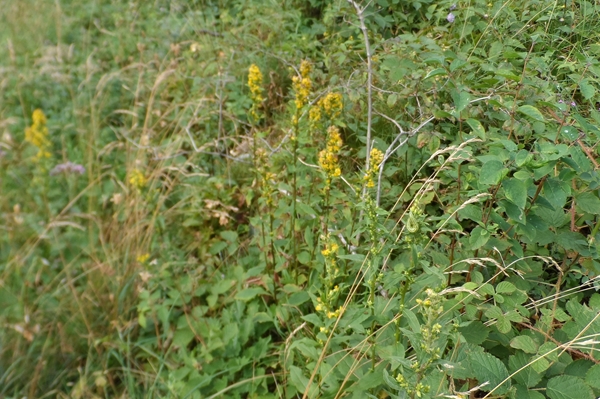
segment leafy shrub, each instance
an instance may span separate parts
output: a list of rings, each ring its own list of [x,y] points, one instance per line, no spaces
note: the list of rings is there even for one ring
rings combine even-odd
[[[0,397],[218,397],[539,398],[593,398],[600,395],[597,338],[600,313],[598,235],[598,108],[596,95],[600,66],[595,57],[599,6],[587,1],[558,3],[533,0],[458,3],[421,1],[297,2],[97,2],[88,7],[72,3],[11,2],[0,14],[0,34],[9,45],[0,52],[8,61],[1,73],[0,210],[3,219],[0,252]],[[54,17],[38,20],[41,12]]]

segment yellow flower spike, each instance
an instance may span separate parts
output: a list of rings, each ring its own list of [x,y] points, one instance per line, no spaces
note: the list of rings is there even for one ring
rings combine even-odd
[[[309,112],[309,121],[313,123],[318,123],[321,119],[322,115],[321,114],[321,108],[318,106],[312,106]]]
[[[377,148],[373,148],[370,153],[371,167],[372,168],[376,170],[378,169],[380,165],[383,160],[383,153],[379,150]]]
[[[307,78],[309,75],[312,69],[312,66],[309,61],[305,60],[304,59],[301,63],[300,70],[301,75],[303,78]]]
[[[367,187],[371,188],[375,187],[374,177],[377,175],[379,167],[383,160],[384,155],[381,151],[376,148],[372,148],[370,152],[370,163],[369,168],[366,173],[364,177],[365,182]]]
[[[324,98],[320,100],[320,104],[323,108],[325,112],[329,117],[331,119],[335,119],[340,115],[343,108],[342,95],[338,93],[328,93]]]
[[[260,117],[257,112],[257,108],[259,108],[264,100],[262,93],[263,89],[262,90],[263,77],[262,73],[259,68],[256,64],[252,64],[249,68],[248,77],[248,86],[250,90],[250,96],[252,100],[253,104],[250,113],[254,119],[259,119]]]
[[[328,138],[326,146],[326,149],[319,152],[318,162],[327,175],[328,179],[341,176],[341,169],[338,164],[338,154],[343,144],[338,126],[331,126],[328,130]]]
[[[250,90],[252,100],[256,103],[260,103],[263,101],[262,92],[262,87],[263,77],[262,73],[259,68],[256,64],[252,64],[249,69],[248,78],[248,86]]]
[[[51,154],[49,150],[51,145],[50,141],[48,137],[49,136],[48,129],[46,125],[47,119],[42,110],[36,109],[32,115],[32,125],[25,130],[25,140],[39,149],[35,159],[49,158]]]
[[[301,64],[300,69],[300,76],[292,76],[292,85],[296,96],[295,103],[297,110],[301,109],[306,104],[312,88],[312,83],[309,75],[312,69],[311,65],[308,61],[304,60]]]
[[[38,109],[35,109],[32,115],[33,125],[38,126],[44,125],[48,122],[45,115],[42,110]]]

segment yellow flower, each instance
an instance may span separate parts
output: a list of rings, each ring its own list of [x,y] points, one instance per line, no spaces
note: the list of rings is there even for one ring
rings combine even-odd
[[[370,152],[370,162],[369,168],[366,173],[364,177],[365,183],[368,188],[372,188],[375,186],[374,179],[378,171],[379,167],[383,160],[384,155],[381,151],[376,148],[372,148]]]
[[[300,69],[300,76],[292,76],[292,85],[296,96],[295,103],[297,109],[301,109],[306,103],[311,91],[312,83],[309,74],[312,68],[308,61],[304,60],[301,64]]]
[[[250,90],[252,98],[254,102],[259,103],[263,101],[262,94],[262,87],[263,77],[262,73],[259,68],[256,64],[252,64],[249,69],[248,80],[248,86]]]
[[[335,119],[340,115],[343,108],[342,95],[338,93],[329,93],[323,98],[319,102],[323,108],[330,119]]]
[[[149,253],[146,253],[138,255],[136,259],[137,261],[138,262],[143,264],[144,263],[149,259],[150,255]]]
[[[249,67],[248,80],[248,86],[250,90],[250,96],[252,100],[253,104],[252,108],[250,112],[254,118],[258,119],[259,117],[256,110],[262,103],[264,99],[262,95],[262,87],[263,77],[262,73],[257,65],[253,64]]]
[[[38,148],[38,152],[36,156],[37,159],[45,158],[49,158],[51,155],[49,150],[51,145],[48,135],[49,136],[47,125],[46,127],[47,120],[42,110],[36,109],[32,115],[32,126],[26,128],[25,133],[25,140]]]
[[[320,121],[321,119],[321,108],[318,106],[312,106],[309,112],[309,121],[313,123],[316,123]]]
[[[318,160],[319,164],[323,169],[327,175],[328,179],[341,176],[341,169],[338,164],[338,154],[343,144],[339,130],[336,126],[331,126],[328,130],[328,138],[325,150],[320,151]]]
[[[143,173],[140,170],[136,169],[132,171],[130,175],[129,182],[132,186],[138,189],[140,189],[146,186],[147,182],[147,180]]]
[[[330,319],[339,317],[339,315],[342,309],[341,305],[337,310],[333,311],[331,311],[327,312],[327,317]]]
[[[312,69],[312,66],[309,61],[305,60],[304,59],[301,63],[300,70],[301,75],[303,78],[307,78]]]
[[[383,160],[383,153],[379,150],[377,148],[373,148],[370,153],[370,160],[371,168],[375,169],[375,170],[379,168],[380,165]]]

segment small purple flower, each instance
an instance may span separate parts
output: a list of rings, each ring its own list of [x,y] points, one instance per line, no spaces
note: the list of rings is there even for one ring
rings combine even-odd
[[[457,5],[456,4],[452,4],[449,9],[449,11],[452,11],[456,9],[457,7]]]
[[[82,175],[85,173],[85,169],[82,165],[73,163],[69,161],[68,162],[61,164],[56,165],[50,172],[50,175],[57,175],[62,173],[67,174],[78,174]]]
[[[561,104],[565,102],[561,99],[557,102]]]
[[[573,100],[570,105],[574,107],[576,106],[576,104]]]
[[[451,12],[447,15],[447,18],[446,18],[449,23],[453,23],[455,19],[455,15]]]

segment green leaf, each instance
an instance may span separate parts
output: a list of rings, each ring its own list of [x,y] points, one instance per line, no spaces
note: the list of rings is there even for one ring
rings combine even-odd
[[[304,303],[310,299],[310,298],[309,294],[305,291],[301,291],[295,293],[290,296],[288,300],[288,304],[294,306],[298,306]]]
[[[454,102],[455,108],[455,116],[458,116],[462,110],[464,110],[469,103],[470,97],[469,93],[462,91],[458,92],[460,91],[453,90],[451,94]]]
[[[587,371],[585,379],[586,381],[591,387],[598,389],[600,389],[600,364],[596,364]]]
[[[396,104],[398,97],[396,93],[389,95],[387,99],[387,103],[388,107],[392,107]]]
[[[536,357],[537,360],[531,364],[531,366],[536,372],[541,373],[545,372],[550,366],[550,365],[549,361],[545,358],[541,357]]]
[[[195,334],[188,325],[184,327],[177,329],[173,336],[173,344],[180,347],[184,347],[188,345],[194,338]]]
[[[507,334],[511,329],[511,324],[509,319],[504,316],[500,316],[502,317],[497,318],[496,326],[499,332],[503,334]]]
[[[530,105],[524,105],[520,107],[519,106],[518,111],[521,113],[537,121],[543,122],[546,120],[545,119],[541,112],[536,108]]]
[[[507,199],[516,205],[521,209],[525,208],[527,201],[527,182],[514,178],[509,178],[502,181],[502,185]]]
[[[469,240],[470,248],[474,250],[479,248],[486,244],[490,237],[490,233],[486,230],[479,226],[476,226],[471,233]]]
[[[547,178],[544,184],[543,191],[545,199],[550,203],[555,210],[562,209],[566,202],[568,196],[570,192],[568,185],[565,187],[566,183],[554,178]]]
[[[482,322],[478,321],[474,321],[463,327],[459,327],[458,329],[460,333],[465,339],[469,343],[476,344],[480,344],[484,342],[489,334],[489,330]]]
[[[547,396],[551,399],[594,399],[594,395],[592,389],[585,383],[583,379],[573,376],[557,376],[548,381],[546,392]]]
[[[485,130],[483,126],[479,121],[475,119],[470,118],[466,120],[466,122],[471,128],[474,133],[480,138],[484,140],[485,140]]]
[[[265,294],[267,293],[263,288],[257,287],[253,287],[255,288],[247,288],[240,291],[235,295],[235,299],[237,300],[248,301],[254,298],[259,295]]]
[[[514,399],[547,399],[544,395],[539,392],[534,390],[530,390],[525,387],[518,385],[516,391]]]
[[[506,213],[510,219],[522,224],[526,224],[526,219],[524,209],[516,205],[512,202],[508,200],[500,200],[499,203],[504,209]]]
[[[500,395],[505,394],[510,386],[510,380],[503,383],[501,382],[509,376],[506,366],[497,358],[487,352],[479,353],[476,352],[471,354],[470,361],[473,373],[479,384],[486,382],[488,382],[488,384],[480,389],[488,392],[502,383],[503,384],[494,391],[495,394]]]
[[[542,380],[542,375],[534,370],[529,364],[532,357],[522,352],[517,352],[516,354],[509,357],[508,366],[511,374],[515,373],[512,378],[518,383],[528,387],[532,387],[538,384]]]
[[[503,176],[504,168],[503,163],[497,160],[489,160],[483,164],[480,171],[479,182],[481,184],[486,184],[493,185],[498,184]]]
[[[538,348],[538,344],[529,336],[522,335],[514,338],[510,341],[510,346],[516,349],[520,349],[526,353],[533,354],[537,352]]]
[[[576,207],[581,211],[587,213],[596,214],[600,214],[600,199],[595,195],[591,193],[587,192],[588,193],[582,193],[576,196]]]
[[[496,292],[499,293],[509,293],[507,294],[513,293],[516,289],[515,285],[513,283],[506,281],[501,281],[496,287]]]
[[[515,158],[515,162],[518,167],[522,166],[531,160],[532,158],[531,154],[526,150],[522,149],[516,154]]]
[[[298,367],[294,366],[290,366],[290,377],[291,381],[294,386],[300,393],[304,393],[308,384],[309,379],[303,375],[302,370]],[[312,383],[308,391],[308,397],[315,398],[318,394],[318,389],[315,383]]]
[[[583,79],[579,84],[580,91],[585,100],[589,100],[594,97],[595,93],[595,89],[590,83],[589,79]]]
[[[567,140],[572,141],[576,140],[579,136],[579,134],[577,130],[572,126],[563,126],[560,130],[560,134],[567,139]]]

